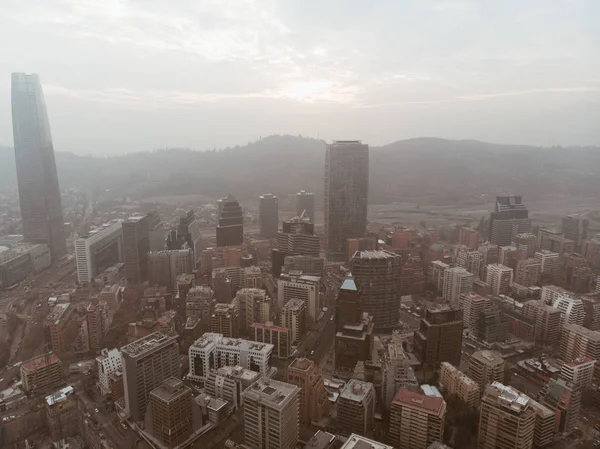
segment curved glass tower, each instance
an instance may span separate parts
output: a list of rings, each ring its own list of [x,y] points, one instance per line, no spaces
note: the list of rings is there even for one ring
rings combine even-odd
[[[12,110],[13,132],[19,197],[24,239],[34,243],[46,243],[49,247],[54,261],[66,254],[66,243],[60,193],[56,165],[47,112],[39,76],[35,74],[12,73]]]

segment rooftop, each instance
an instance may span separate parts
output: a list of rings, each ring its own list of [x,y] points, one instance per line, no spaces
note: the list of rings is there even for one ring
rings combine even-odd
[[[347,440],[341,448],[342,449],[393,449],[393,447],[379,442],[354,433],[349,436]]]
[[[585,358],[580,358],[570,362],[565,363],[566,366],[571,367],[575,367],[591,363],[597,362],[593,359],[588,357],[583,357]]]
[[[334,441],[335,441],[336,437],[335,435],[324,431],[318,430],[311,438],[307,443],[305,447],[307,449],[325,449],[329,448]]]
[[[499,382],[495,381],[486,387],[484,397],[494,399],[496,403],[503,407],[508,408],[515,412],[519,413],[525,411],[530,404],[531,399],[530,398],[513,387],[505,385]]]
[[[58,324],[63,315],[69,307],[71,305],[67,303],[59,303],[54,306],[52,310],[47,316],[45,320],[45,321],[49,322],[53,322],[54,324]]]
[[[313,361],[309,359],[305,358],[295,358],[289,366],[289,368],[296,370],[303,371],[307,371],[312,367],[315,365]]]
[[[383,250],[365,250],[363,251],[356,251],[352,258],[355,259],[382,259],[395,258],[400,257],[393,253]]]
[[[231,338],[225,337],[221,334],[217,333],[206,333],[196,340],[192,346],[200,348],[216,347],[220,347],[225,349],[229,347],[238,347],[242,350],[250,350],[262,352],[263,354],[267,354],[271,353],[274,347],[272,344],[262,343],[246,340],[239,338]]]
[[[223,366],[216,371],[216,374],[223,377],[227,377],[239,379],[247,381],[251,381],[255,380],[259,373],[251,370],[246,369],[240,366]]]
[[[579,335],[584,336],[591,340],[595,342],[600,342],[600,332],[590,330],[579,325],[575,324],[565,324],[563,327],[563,331],[567,330],[577,332]]]
[[[37,369],[42,368],[55,363],[60,363],[60,360],[53,353],[49,353],[44,355],[36,357],[24,362],[21,366],[21,369],[24,369],[28,371],[34,371]]]
[[[164,402],[169,402],[173,400],[177,399],[181,396],[192,393],[189,387],[185,386],[181,380],[174,377],[170,377],[163,382],[160,386],[151,391],[150,395],[151,395]],[[191,394],[190,399],[191,401]]]
[[[480,361],[486,364],[499,364],[504,363],[504,359],[502,358],[501,354],[495,351],[487,350],[476,351],[476,352],[472,354],[472,358]]]
[[[137,357],[158,347],[167,343],[176,341],[176,335],[172,335],[158,331],[150,334],[127,345],[121,348],[122,354],[132,357]]]
[[[260,403],[270,405],[271,407],[280,408],[284,407],[292,398],[298,395],[300,391],[300,388],[294,385],[266,378],[262,378],[243,392],[244,398],[262,402]]]
[[[445,403],[442,397],[429,396],[411,391],[402,387],[396,395],[393,401],[393,404],[398,404],[402,406],[408,406],[418,408],[429,413],[438,414],[441,412],[444,407]]]
[[[345,386],[341,392],[340,397],[349,400],[356,402],[362,402],[370,391],[374,388],[372,383],[362,381],[355,379],[351,379]]]

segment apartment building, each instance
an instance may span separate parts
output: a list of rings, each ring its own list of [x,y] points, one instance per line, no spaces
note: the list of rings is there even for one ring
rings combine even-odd
[[[439,384],[440,390],[444,393],[458,396],[460,400],[464,402],[468,407],[474,409],[478,407],[481,393],[479,386],[477,383],[448,362],[441,362],[440,367]]]
[[[316,276],[306,276],[299,272],[289,272],[291,273],[281,275],[278,281],[278,308],[282,309],[289,300],[295,298],[301,298],[305,303],[308,315],[315,322],[321,309],[320,287],[321,283],[321,278]]]
[[[561,311],[551,306],[546,304],[541,300],[531,300],[524,303],[523,310],[523,314],[527,317],[535,320],[535,339],[536,343],[546,345],[556,345],[559,340],[561,329]]]
[[[107,350],[106,348],[102,350],[100,355],[96,357],[96,360],[98,372],[98,386],[104,397],[110,393],[110,378],[113,373],[122,370],[122,360],[120,351],[116,349]]]
[[[35,395],[50,391],[64,384],[65,380],[62,364],[58,357],[51,352],[37,356],[22,363],[20,367],[20,375],[23,391],[28,394]]]
[[[287,372],[287,380],[289,384],[295,385],[300,388],[299,396],[300,410],[300,423],[306,426],[310,426],[313,421],[318,421],[325,413],[328,403],[328,396],[324,386],[324,380],[319,369],[312,360],[304,358],[295,358],[288,367]]]
[[[484,392],[487,385],[497,382],[501,383],[504,382],[504,377],[505,363],[500,353],[489,350],[475,351],[469,359],[468,376],[476,382],[481,392]]]
[[[468,292],[472,290],[473,283],[475,276],[464,268],[456,267],[447,269],[444,277],[443,294],[444,299],[454,307],[459,307],[460,299],[461,294]]]
[[[591,387],[593,380],[594,369],[597,361],[588,357],[582,357],[565,363],[561,366],[560,377],[569,382],[580,387],[581,389],[585,389]]]
[[[368,435],[373,428],[375,409],[375,389],[372,383],[362,381],[355,379],[351,379],[346,384],[338,397],[337,406],[337,413],[338,429],[341,434],[348,435],[354,433],[364,435]]]
[[[285,305],[281,313],[281,326],[290,329],[290,338],[292,344],[298,344],[305,334],[307,328],[306,323],[307,322],[306,315],[307,316],[305,302],[298,298],[296,298],[288,301]]]
[[[247,369],[240,366],[223,366],[209,372],[204,383],[204,387],[207,394],[214,398],[218,398],[226,400],[236,409],[243,404],[243,397],[242,392],[259,380],[261,376],[258,372]]]
[[[513,275],[514,277],[513,269],[501,264],[491,264],[486,266],[486,277],[485,281],[490,285],[491,293],[495,295],[510,295],[512,291]]]

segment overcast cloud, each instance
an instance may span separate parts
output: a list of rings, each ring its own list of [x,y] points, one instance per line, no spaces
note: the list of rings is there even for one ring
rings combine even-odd
[[[56,149],[83,154],[108,155],[167,147],[186,147],[203,150],[245,143],[264,135],[289,133],[333,139],[359,138],[374,145],[411,137],[431,136],[546,145],[600,144],[600,1],[504,0],[443,1],[401,0],[1,0],[0,11],[0,144],[13,145],[10,112],[10,73],[16,70],[41,74]]]

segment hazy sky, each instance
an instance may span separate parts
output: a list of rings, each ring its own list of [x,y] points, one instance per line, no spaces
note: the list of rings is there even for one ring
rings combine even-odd
[[[418,136],[479,139],[499,142],[541,144],[600,144],[600,0],[476,0],[470,1],[380,0],[0,0],[0,144],[12,145],[10,106],[10,73],[16,70],[41,74],[56,149],[83,154],[107,155],[166,147],[212,148],[244,143],[274,133],[300,134],[331,139],[358,138],[375,145]]]

